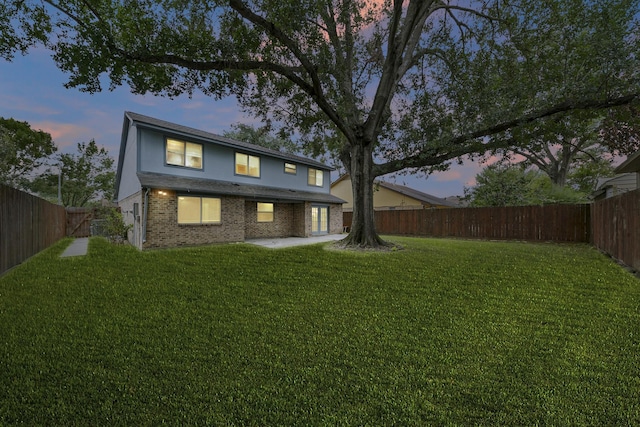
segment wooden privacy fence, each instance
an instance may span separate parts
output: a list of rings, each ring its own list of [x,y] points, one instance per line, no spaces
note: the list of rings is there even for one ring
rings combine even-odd
[[[375,211],[376,230],[382,234],[422,236],[427,237],[453,237],[478,239],[516,240],[590,243],[640,272],[640,189],[591,204],[506,207]],[[67,235],[81,237],[91,235],[91,220],[97,215],[94,208],[65,208],[12,188],[0,185],[0,274],[29,258]],[[352,212],[344,212],[344,226],[351,226]]]
[[[0,274],[48,247],[66,235],[66,215],[65,208],[16,189],[0,185]]]
[[[67,236],[79,238],[80,237],[87,237],[91,236],[91,221],[97,217],[97,208],[77,208],[69,207],[67,210]]]
[[[374,217],[377,231],[381,234],[482,239],[569,242],[590,242],[590,204],[578,204],[576,205],[556,205],[534,206],[466,208],[408,210],[394,210],[376,211]],[[350,226],[353,212],[344,212],[344,226]]]
[[[593,207],[593,212],[591,224],[592,228],[592,239],[593,245],[640,272],[640,189],[614,197],[596,202]]]

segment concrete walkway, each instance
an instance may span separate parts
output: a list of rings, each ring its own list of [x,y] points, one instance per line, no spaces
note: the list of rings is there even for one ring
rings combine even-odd
[[[246,240],[246,243],[252,244],[269,248],[278,248],[308,245],[320,243],[340,240],[346,237],[346,234],[333,234],[329,235],[325,235],[306,237],[271,238],[263,239],[254,239]],[[64,251],[59,257],[70,257],[87,255],[89,238],[76,238]]]
[[[76,238],[65,250],[61,255],[61,257],[70,257],[86,255],[88,250],[89,238]]]
[[[296,246],[307,245],[325,242],[341,240],[347,236],[346,234],[332,234],[330,235],[325,235],[306,237],[271,238],[261,239],[252,239],[246,240],[246,243],[257,245],[269,248],[279,248]]]

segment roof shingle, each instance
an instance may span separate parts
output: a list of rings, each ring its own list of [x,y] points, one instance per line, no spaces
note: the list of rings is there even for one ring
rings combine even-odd
[[[137,176],[142,186],[150,188],[173,190],[178,192],[191,193],[203,195],[230,195],[243,197],[248,200],[264,201],[301,202],[307,201],[319,203],[344,203],[344,200],[330,194],[295,190],[253,185],[240,184],[232,182],[208,179],[187,177],[145,172],[138,172]]]

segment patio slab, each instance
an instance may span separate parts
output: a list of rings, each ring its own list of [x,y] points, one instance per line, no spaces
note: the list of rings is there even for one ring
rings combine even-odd
[[[278,248],[299,246],[340,240],[346,237],[346,234],[331,234],[327,235],[304,237],[270,238],[260,239],[250,239],[244,242],[269,248]]]

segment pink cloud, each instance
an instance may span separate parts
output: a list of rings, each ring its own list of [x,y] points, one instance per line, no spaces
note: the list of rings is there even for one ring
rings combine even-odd
[[[482,163],[483,167],[489,166],[496,163],[497,162],[503,158],[500,156],[495,156],[495,155],[490,157],[483,162]],[[525,160],[525,157],[521,155],[514,155],[511,159],[512,163],[517,163],[521,162]]]
[[[91,139],[91,135],[94,131],[90,128],[74,124],[45,121],[31,123],[31,128],[41,130],[50,134],[59,149],[63,150],[69,147],[74,147],[79,142],[87,142]]]
[[[436,179],[436,181],[443,182],[459,180],[460,179],[462,175],[460,171],[458,170],[451,169],[446,171],[434,173],[434,175]]]
[[[503,158],[499,156],[489,156],[486,160],[477,162],[466,161],[463,168],[464,172],[459,178],[460,181],[464,183],[464,186],[469,187],[476,185],[476,175],[480,173],[486,167],[496,163]],[[517,155],[512,158],[512,162],[516,163],[525,160],[524,156]]]

